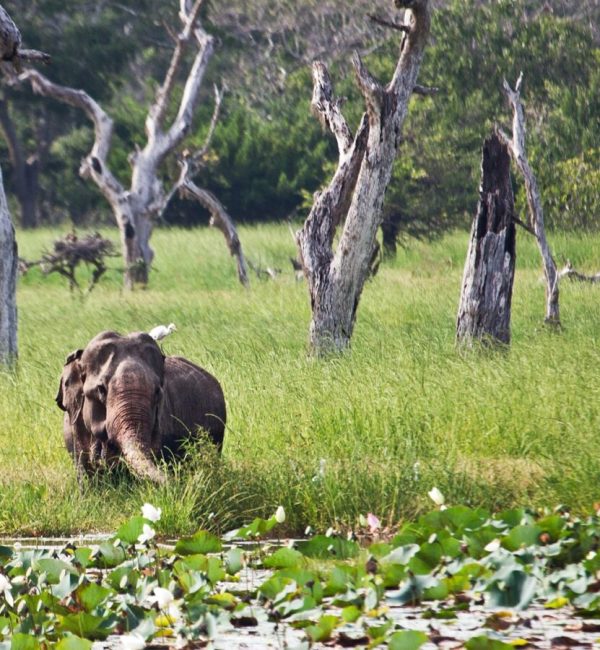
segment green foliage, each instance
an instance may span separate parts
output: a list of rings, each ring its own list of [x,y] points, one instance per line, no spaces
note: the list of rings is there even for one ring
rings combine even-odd
[[[232,626],[243,626],[259,634],[277,627],[295,631],[297,641],[346,645],[350,639],[375,647],[384,643],[394,650],[416,650],[434,638],[419,629],[419,617],[456,618],[458,613],[467,614],[471,607],[481,615],[480,599],[496,611],[485,619],[485,628],[505,630],[513,625],[504,621],[510,614],[498,607],[524,609],[535,599],[549,608],[570,605],[583,617],[598,616],[600,600],[597,594],[597,543],[600,520],[598,514],[575,518],[560,508],[549,514],[523,510],[492,513],[461,506],[441,508],[401,527],[396,537],[387,544],[393,551],[369,572],[364,565],[365,555],[371,558],[377,543],[362,550],[356,558],[313,562],[306,541],[273,548],[272,543],[245,548],[243,563],[253,580],[239,585],[229,567],[231,553],[242,549],[232,545],[225,551],[219,540],[203,529],[190,538],[158,546],[152,534],[125,542],[121,531],[138,529],[140,516],[127,521],[108,543],[122,551],[122,561],[107,571],[100,547],[86,549],[70,544],[54,550],[13,548],[0,559],[0,646],[30,650],[50,645],[67,650],[89,650],[91,642],[122,639],[123,646],[150,644],[167,636],[182,645],[216,638]],[[416,541],[417,555],[430,555],[430,546],[453,540],[458,551],[450,556],[441,554],[420,577],[409,570],[415,555],[395,553],[407,537]],[[474,650],[513,648],[509,637],[481,635],[481,630],[474,636],[465,635],[465,647]],[[400,623],[393,610],[399,604],[424,605]],[[471,554],[472,541],[485,536],[494,538],[481,553]],[[76,561],[78,551],[91,551],[87,569]],[[268,573],[258,580],[258,570],[268,568]],[[544,536],[550,527],[557,537]],[[210,540],[200,551],[199,540]],[[344,541],[334,535],[330,541]],[[456,633],[466,634],[456,625]]]

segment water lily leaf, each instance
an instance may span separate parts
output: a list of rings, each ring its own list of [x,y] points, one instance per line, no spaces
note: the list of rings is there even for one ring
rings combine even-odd
[[[219,553],[222,549],[222,544],[220,539],[215,535],[204,530],[200,530],[191,537],[184,537],[179,540],[175,547],[175,552],[180,555],[204,554],[213,553]]]
[[[478,636],[471,639],[465,643],[465,648],[468,650],[505,650],[510,649],[514,646],[495,639],[491,639],[486,636]]]
[[[11,548],[4,546],[0,545],[0,565],[4,565],[5,564],[12,559],[13,555],[13,551]]]
[[[495,581],[489,589],[489,593],[488,604],[492,607],[513,607],[517,609],[522,609],[528,606],[535,596],[538,582],[535,578],[521,570],[513,570],[504,581]]]
[[[12,637],[10,646],[11,650],[40,650],[40,643],[35,637],[28,634],[20,633],[15,633]]]
[[[74,563],[81,566],[83,569],[88,568],[92,562],[93,552],[91,548],[83,547],[75,549],[74,554]]]
[[[135,544],[144,531],[144,525],[148,526],[152,526],[152,522],[140,516],[134,516],[126,522],[117,530],[116,537],[117,538],[126,544]]]
[[[559,609],[565,607],[570,603],[569,599],[561,596],[554,599],[546,603],[543,607],[550,609]]]
[[[339,619],[335,616],[331,615],[324,615],[319,620],[316,625],[310,626],[305,629],[305,631],[309,638],[315,643],[328,641],[331,637],[334,630],[339,623]]]
[[[114,594],[113,590],[104,587],[95,583],[89,583],[79,587],[75,594],[77,599],[86,612],[90,613],[110,596]]]
[[[233,610],[238,603],[238,599],[232,594],[228,592],[223,592],[221,593],[213,594],[204,600],[208,604],[214,604],[224,609]]]
[[[52,558],[43,558],[35,561],[33,565],[34,570],[46,573],[48,584],[57,584],[61,581],[61,576],[64,572],[75,575],[79,575],[77,571],[71,564],[64,561]]]
[[[261,537],[272,530],[278,523],[277,518],[273,516],[268,519],[255,518],[251,524],[229,532],[224,535],[224,539],[228,541],[237,538],[245,539],[246,538],[256,538]]]
[[[394,633],[390,638],[388,646],[389,650],[418,650],[422,645],[428,641],[428,637],[425,633],[417,631],[408,630]]]
[[[109,636],[116,626],[118,622],[117,618],[113,616],[108,617],[96,616],[83,611],[79,613],[59,617],[59,621],[60,629],[70,632],[81,637],[93,640],[104,640]]]
[[[431,576],[411,576],[404,582],[396,592],[389,591],[387,595],[387,600],[397,604],[417,603],[421,601],[425,590],[430,589],[439,585],[439,581],[435,578]]]
[[[296,583],[291,579],[282,577],[277,574],[275,574],[265,581],[258,589],[259,593],[268,600],[274,601],[284,590],[288,586],[293,584],[295,586]]]
[[[516,551],[521,548],[527,547],[540,544],[540,536],[543,531],[538,525],[520,525],[513,528],[502,540],[502,544],[504,548],[510,551]]]
[[[417,544],[409,544],[395,548],[392,552],[380,559],[382,564],[392,564],[407,565],[411,558],[419,552],[420,548]]]
[[[358,607],[354,605],[350,605],[342,609],[341,615],[344,622],[349,623],[353,623],[361,616],[362,612]]]
[[[126,560],[126,555],[124,549],[120,546],[116,546],[110,542],[105,542],[99,545],[99,563],[101,567],[109,568],[118,566]]]
[[[329,537],[322,535],[317,535],[309,540],[298,542],[296,545],[297,550],[307,557],[318,559],[329,559],[333,557],[344,560],[356,557],[359,553],[360,549],[359,545],[355,542],[337,537]]]
[[[265,567],[279,569],[296,567],[297,566],[304,561],[304,556],[297,550],[285,547],[279,549],[269,557],[266,558],[263,563]]]
[[[225,556],[225,569],[229,575],[234,575],[238,573],[243,567],[243,555],[241,549],[237,547],[231,547],[227,552]]]
[[[75,635],[70,635],[62,638],[55,647],[56,647],[56,650],[91,650],[93,644],[91,640],[84,639]]]

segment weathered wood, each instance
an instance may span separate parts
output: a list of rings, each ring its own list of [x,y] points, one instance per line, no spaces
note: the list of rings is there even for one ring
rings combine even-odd
[[[18,28],[6,10],[0,4],[0,60],[12,63],[16,71],[20,71],[22,61],[29,62],[37,62],[48,63],[50,59],[49,54],[35,50],[21,48],[22,43],[21,34]]]
[[[150,241],[155,218],[162,213],[173,192],[165,192],[160,168],[166,157],[180,146],[190,130],[206,68],[213,51],[213,38],[201,27],[200,16],[203,0],[188,1],[181,0],[180,4],[182,25],[165,79],[158,89],[153,103],[149,108],[145,123],[146,145],[129,156],[132,169],[130,186],[126,189],[111,172],[107,159],[111,145],[113,122],[98,103],[85,92],[53,83],[38,71],[29,69],[19,76],[20,81],[30,83],[34,92],[78,108],[84,112],[94,125],[95,137],[92,149],[80,166],[80,176],[93,180],[109,203],[120,231],[125,268],[124,286],[131,289],[136,283],[146,285],[154,256]],[[176,81],[186,60],[185,53],[195,42],[195,54],[187,75],[175,117],[168,122],[167,116]]]
[[[315,355],[323,355],[348,348],[353,331],[357,308],[364,285],[371,272],[371,264],[376,246],[376,234],[383,218],[382,207],[384,194],[390,179],[401,138],[401,130],[415,86],[430,26],[430,8],[428,0],[396,0],[396,6],[408,8],[412,18],[402,39],[399,59],[392,79],[386,87],[372,77],[357,54],[353,60],[358,85],[366,105],[366,110],[354,137],[340,110],[340,101],[334,98],[332,83],[325,65],[319,62],[313,64],[313,89],[312,110],[336,138],[339,152],[338,166],[327,188],[316,195],[311,211],[296,238],[310,294],[312,313],[309,338],[311,350]],[[337,249],[332,250],[336,228],[343,223]]]
[[[18,265],[18,254],[14,228],[12,223],[5,196],[1,169],[0,172],[0,365],[4,366],[13,364],[16,360],[18,351],[17,344],[17,322],[16,285]]]
[[[572,262],[568,260],[564,268],[558,272],[558,277],[560,281],[564,278],[581,282],[594,283],[600,283],[600,272],[596,273],[592,275],[587,275],[580,272],[573,268]]]
[[[545,323],[552,325],[560,326],[559,301],[559,279],[557,269],[546,238],[541,198],[536,178],[527,160],[525,138],[526,134],[524,109],[520,97],[520,90],[522,85],[523,77],[521,72],[513,91],[505,79],[503,85],[505,94],[513,110],[512,139],[499,131],[500,136],[508,146],[511,155],[524,180],[531,227],[534,231],[542,259],[546,284],[546,300]]]
[[[457,340],[461,343],[471,344],[473,340],[496,341],[506,344],[510,343],[510,327],[512,292],[515,268],[516,247],[516,228],[514,218],[514,201],[510,178],[510,157],[507,146],[501,142],[496,133],[484,141],[482,156],[482,173],[478,206],[471,230],[471,237],[464,272],[457,321]]]

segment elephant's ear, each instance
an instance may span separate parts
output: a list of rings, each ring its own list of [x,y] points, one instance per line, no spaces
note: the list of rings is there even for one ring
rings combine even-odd
[[[83,350],[79,349],[69,354],[66,360],[60,380],[59,387],[55,400],[60,409],[69,413],[71,424],[74,424],[78,417],[83,406],[83,387],[82,372],[79,363]]]

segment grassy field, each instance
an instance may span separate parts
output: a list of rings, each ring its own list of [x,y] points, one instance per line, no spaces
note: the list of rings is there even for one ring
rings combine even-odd
[[[86,299],[70,294],[62,277],[44,277],[34,268],[19,285],[20,359],[16,373],[0,375],[0,533],[51,533],[112,530],[147,500],[163,509],[162,533],[181,534],[205,525],[220,532],[285,505],[290,533],[301,533],[308,524],[318,529],[355,523],[360,513],[373,512],[390,524],[430,507],[426,492],[436,485],[450,502],[494,508],[564,504],[587,510],[600,496],[600,287],[564,282],[561,295],[563,329],[558,335],[542,326],[544,291],[537,252],[529,237],[520,233],[513,311],[513,341],[509,351],[459,353],[454,346],[454,322],[468,235],[459,232],[433,244],[415,244],[384,265],[363,294],[351,353],[328,361],[311,360],[306,353],[309,308],[306,286],[295,281],[288,258],[296,253],[287,226],[263,226],[239,231],[247,254],[255,263],[284,269],[277,281],[253,281],[251,291],[242,290],[220,234],[212,230],[162,230],[155,232],[156,268],[147,291],[122,292],[118,257],[101,283]],[[95,486],[79,493],[71,461],[62,444],[62,414],[53,402],[65,356],[102,330],[135,331],[174,321],[179,331],[164,342],[165,352],[185,355],[216,375],[224,387],[229,414],[223,459],[217,463],[198,450],[163,489],[135,482]],[[553,235],[550,240],[559,263],[568,258],[580,269],[600,270],[600,236]],[[31,260],[50,244],[59,231],[19,232],[20,255]]]

